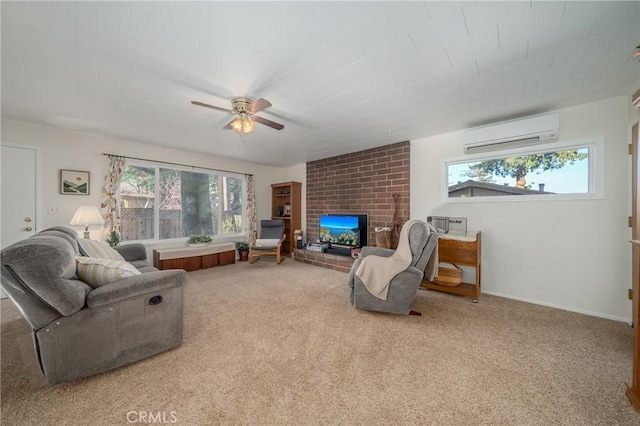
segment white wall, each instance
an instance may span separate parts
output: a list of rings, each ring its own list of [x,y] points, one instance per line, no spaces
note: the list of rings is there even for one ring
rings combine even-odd
[[[411,141],[411,217],[425,220],[428,215],[460,216],[468,218],[469,229],[482,230],[482,292],[628,322],[631,316],[631,304],[627,297],[627,290],[631,284],[630,230],[627,226],[627,218],[630,214],[630,161],[627,152],[630,131],[629,120],[634,115],[628,110],[629,97],[619,97],[560,110],[560,141],[566,141],[597,137],[605,137],[605,199],[595,200],[447,203],[441,202],[442,164],[444,160],[462,156],[463,133],[459,131]]]
[[[77,133],[55,128],[2,118],[2,143],[15,143],[42,147],[42,169],[41,173],[42,201],[40,206],[42,221],[38,226],[40,230],[56,225],[69,225],[70,219],[79,205],[101,205],[101,189],[109,158],[100,154],[103,152],[162,161],[173,162],[231,171],[254,174],[256,197],[257,217],[269,217],[271,209],[271,184],[280,181],[282,174],[281,168],[272,167],[246,162],[222,158],[209,155],[110,138],[104,138]],[[59,191],[59,169],[81,170],[90,172],[90,196],[61,195]],[[97,240],[100,236],[98,230],[92,230],[91,237]],[[49,214],[48,209],[49,205],[57,209],[57,214]],[[82,234],[82,226],[75,228]]]

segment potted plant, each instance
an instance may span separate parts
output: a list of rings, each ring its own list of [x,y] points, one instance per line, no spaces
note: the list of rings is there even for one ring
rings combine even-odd
[[[239,259],[240,261],[244,261],[248,260],[249,244],[247,241],[236,241],[235,244],[236,250],[238,251],[239,255]]]
[[[200,234],[198,235],[192,235],[188,238],[187,243],[188,246],[193,247],[202,247],[207,245],[211,243],[212,241],[212,237],[208,235],[204,234]]]
[[[111,247],[115,247],[119,244],[120,240],[120,236],[118,234],[115,230],[112,230],[109,235],[105,240]]]

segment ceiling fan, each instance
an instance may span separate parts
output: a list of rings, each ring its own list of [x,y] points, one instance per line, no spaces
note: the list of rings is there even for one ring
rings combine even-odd
[[[232,109],[224,108],[196,101],[190,102],[195,105],[232,113],[238,116],[236,118],[223,127],[223,129],[233,129],[242,135],[253,132],[255,127],[254,121],[275,129],[280,130],[284,128],[284,125],[256,115],[256,113],[269,107],[272,105],[267,99],[261,98],[254,101],[245,97],[236,97],[231,100]]]

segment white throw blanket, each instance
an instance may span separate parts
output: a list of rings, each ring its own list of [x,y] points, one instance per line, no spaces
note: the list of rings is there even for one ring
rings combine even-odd
[[[360,278],[367,289],[373,296],[382,300],[386,300],[391,279],[410,265],[412,260],[412,255],[408,235],[410,229],[417,220],[412,220],[405,223],[400,234],[398,247],[394,253],[389,257],[383,257],[374,255],[370,255],[363,258],[356,272],[356,276]]]

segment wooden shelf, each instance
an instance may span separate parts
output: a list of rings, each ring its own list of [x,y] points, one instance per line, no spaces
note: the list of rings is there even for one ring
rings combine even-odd
[[[462,283],[456,286],[444,286],[429,281],[425,278],[421,284],[421,288],[449,293],[468,297],[472,298],[472,302],[477,302],[481,289],[481,232],[477,232],[475,240],[471,241],[446,238],[440,238],[438,242],[438,254],[439,262],[452,263],[457,265],[468,266],[475,268],[475,283]]]
[[[284,221],[285,229],[285,239],[282,245],[281,253],[285,255],[289,255],[294,251],[296,243],[294,235],[295,230],[300,229],[302,225],[301,216],[301,182],[284,182],[280,183],[272,184],[272,204],[271,219],[280,219]],[[288,203],[290,214],[286,216],[282,216],[277,213],[284,212]],[[280,192],[288,192],[285,194]]]
[[[459,295],[473,298],[477,300],[476,289],[476,285],[468,283],[462,283],[457,286],[445,286],[441,285],[431,282],[427,281],[423,281],[420,287],[432,290],[436,290]]]

